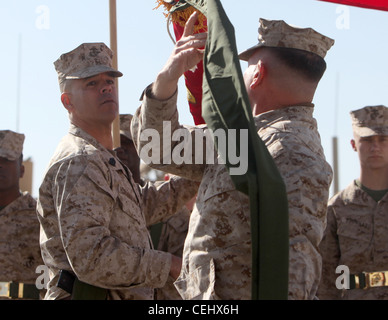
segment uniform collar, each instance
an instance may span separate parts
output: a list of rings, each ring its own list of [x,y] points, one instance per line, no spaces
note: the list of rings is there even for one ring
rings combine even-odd
[[[109,153],[109,150],[102,146],[95,138],[79,127],[71,123],[70,126],[69,133],[80,138],[81,138],[86,141],[90,144],[94,146],[96,148],[102,151],[108,151]]]
[[[12,202],[6,206],[1,210],[0,211],[5,211],[1,213],[16,211],[30,210],[36,207],[36,200],[26,191],[25,191],[21,193],[21,195]]]
[[[70,125],[69,133],[84,140],[91,145],[101,152],[101,156],[103,159],[104,163],[109,164],[110,167],[116,171],[122,170],[127,176],[127,173],[123,166],[119,160],[115,152],[106,148],[97,141],[96,139],[79,127],[73,124]]]
[[[342,197],[343,200],[346,205],[351,203],[356,205],[359,206],[370,207],[376,204],[375,200],[363,190],[356,184],[356,180],[353,180],[350,185],[346,188],[344,189]],[[387,193],[380,201],[384,201],[383,200],[388,198],[388,197]]]
[[[290,121],[311,119],[313,115],[314,109],[314,104],[310,103],[305,103],[307,104],[289,106],[274,110],[268,111],[264,113],[254,116],[255,123],[260,125],[261,127],[271,123],[276,122],[280,120]]]

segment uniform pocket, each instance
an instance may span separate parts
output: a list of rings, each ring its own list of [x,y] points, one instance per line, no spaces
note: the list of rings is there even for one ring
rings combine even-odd
[[[352,217],[343,217],[339,219],[337,231],[341,254],[341,258],[344,263],[348,263],[350,265],[359,261],[367,261],[371,258],[373,250],[373,227],[369,218],[357,216]]]
[[[198,198],[202,198],[202,201],[206,201],[211,198],[219,194],[235,191],[236,189],[229,175],[225,166],[223,165],[216,165],[212,166],[207,166],[206,171],[203,177],[206,177],[206,184],[205,188],[200,188],[204,191],[201,197],[198,194]]]
[[[134,199],[130,199],[127,195],[123,193],[119,193],[119,194],[117,198],[118,200],[118,204],[121,209],[129,218],[131,220],[137,225],[139,225],[143,227],[145,227],[145,219],[141,212],[141,209],[138,204]]]
[[[354,216],[356,217],[342,217],[338,222],[338,226],[337,233],[340,238],[346,238],[354,240],[357,240],[361,242],[365,242],[369,243],[371,241],[373,233],[372,223],[369,219],[365,219],[365,217],[360,217]]]

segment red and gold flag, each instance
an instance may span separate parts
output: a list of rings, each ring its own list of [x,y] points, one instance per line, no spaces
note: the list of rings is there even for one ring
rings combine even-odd
[[[365,8],[380,10],[388,11],[388,1],[386,0],[319,0],[323,1],[341,4]]]
[[[169,12],[164,15],[168,16],[173,26],[176,42],[182,37],[185,24],[191,14],[195,11],[199,12],[198,19],[194,29],[194,33],[207,32],[207,22],[206,18],[203,14],[190,5],[184,6],[176,10],[170,10],[180,1],[167,1],[157,0],[158,5],[156,9],[162,6]],[[184,73],[185,83],[187,90],[187,97],[191,115],[192,114],[195,125],[206,124],[202,117],[202,89],[203,67],[203,62],[201,61],[195,68]]]

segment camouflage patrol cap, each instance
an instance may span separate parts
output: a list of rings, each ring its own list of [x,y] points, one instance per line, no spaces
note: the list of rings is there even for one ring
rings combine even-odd
[[[23,145],[25,137],[24,134],[17,133],[9,130],[4,130],[0,131],[0,157],[8,159],[9,161],[13,161],[17,160],[21,156],[23,148]]]
[[[350,112],[352,120],[352,124],[353,132],[359,136],[364,137],[378,135],[388,135],[388,108],[382,104],[377,106],[367,106],[363,108]]]
[[[131,114],[121,114],[120,117],[120,134],[121,134],[127,137],[128,139],[133,140],[132,137],[130,130],[131,122],[131,121],[133,117]]]
[[[63,89],[63,84],[65,80],[88,78],[102,73],[109,72],[115,77],[121,77],[123,74],[112,67],[113,52],[103,43],[83,43],[75,49],[67,53],[61,55],[59,59],[54,62],[55,68],[58,74],[58,78],[61,90]]]
[[[268,20],[260,18],[259,22],[260,24],[259,29],[258,44],[246,50],[239,54],[239,59],[247,61],[258,47],[280,47],[297,49],[311,52],[318,55],[323,58],[325,57],[327,52],[334,44],[334,40],[319,33],[311,28],[302,28],[291,26],[282,20]]]

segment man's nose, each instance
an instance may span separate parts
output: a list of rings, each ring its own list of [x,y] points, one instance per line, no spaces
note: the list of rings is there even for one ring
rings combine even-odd
[[[371,150],[378,150],[380,149],[380,145],[379,141],[373,140],[371,144]]]
[[[103,85],[101,89],[101,93],[109,93],[113,92],[113,88],[114,84],[111,84],[107,83]]]

